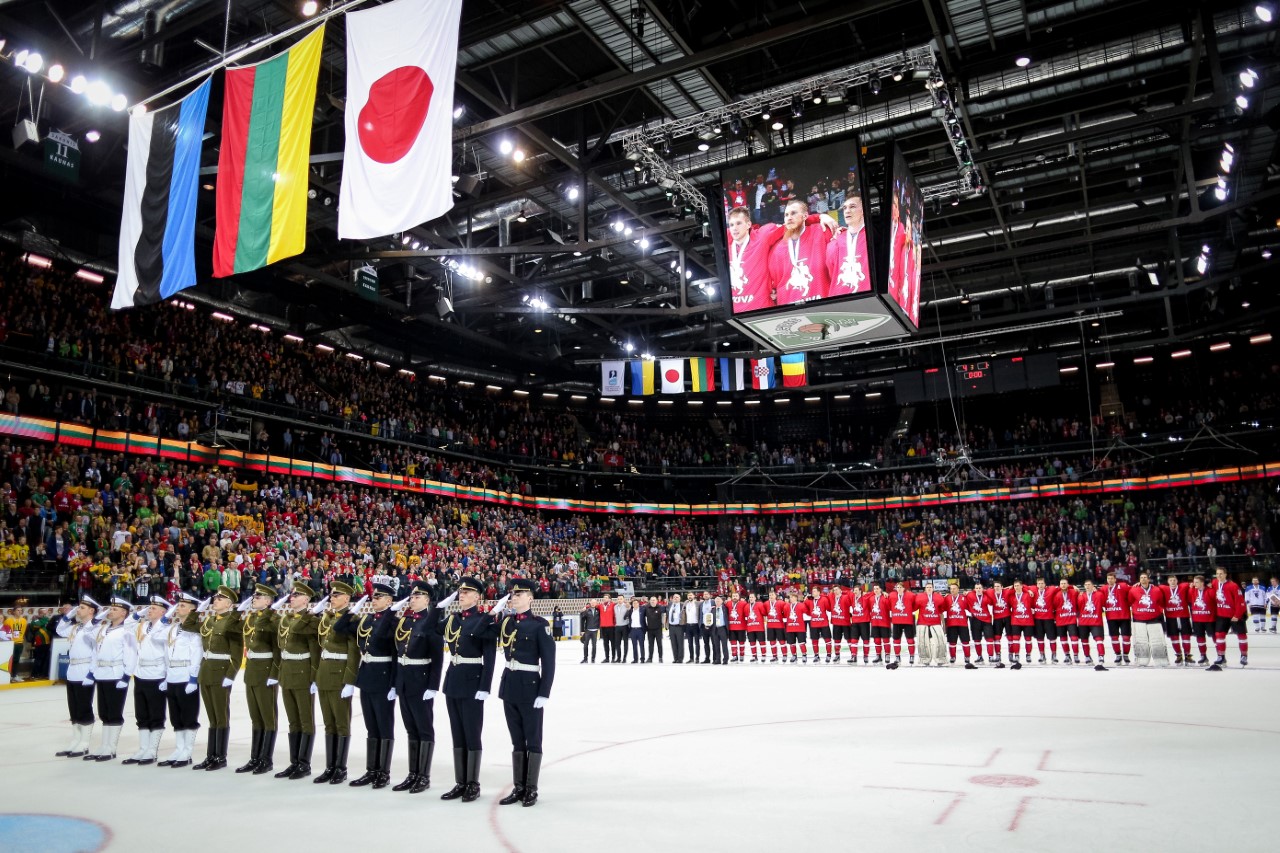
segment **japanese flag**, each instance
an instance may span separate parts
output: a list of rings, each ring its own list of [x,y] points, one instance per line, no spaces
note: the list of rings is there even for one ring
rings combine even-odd
[[[445,214],[452,206],[452,114],[459,25],[462,0],[396,0],[379,7],[347,13],[347,97],[345,111],[345,147],[339,209],[338,235],[342,238],[365,239],[393,234]]]
[[[662,384],[661,389],[663,394],[684,394],[684,371],[685,363],[683,359],[662,359],[660,365]]]

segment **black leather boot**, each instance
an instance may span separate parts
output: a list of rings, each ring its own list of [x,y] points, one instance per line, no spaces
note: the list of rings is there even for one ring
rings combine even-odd
[[[377,776],[372,785],[375,790],[387,787],[390,781],[390,768],[394,743],[394,739],[380,739],[379,758],[377,769]]]
[[[513,788],[509,795],[499,800],[499,805],[508,805],[520,802],[524,799],[525,789],[526,751],[516,751],[512,753],[513,769]]]
[[[471,750],[466,752],[466,781],[464,794],[461,798],[463,802],[471,802],[479,798],[481,791],[478,781],[482,754],[482,750]]]
[[[375,781],[378,765],[380,740],[373,738],[366,738],[366,772],[360,777],[350,782],[349,785],[353,787],[363,787],[371,784]]]
[[[214,771],[226,768],[227,764],[226,758],[229,742],[229,728],[221,728],[211,732],[215,737],[215,753],[213,759],[205,770]]]
[[[316,784],[321,784],[330,782],[334,775],[335,763],[336,745],[337,735],[325,733],[325,770],[312,781]]]
[[[421,742],[417,740],[409,740],[407,749],[408,755],[408,764],[409,772],[404,781],[392,787],[392,791],[403,791],[411,789],[415,784],[419,770],[418,754]]]
[[[264,731],[261,744],[257,757],[257,767],[253,770],[254,775],[261,775],[273,771],[273,761],[275,744],[277,737],[277,730]]]
[[[304,778],[312,774],[311,761],[315,736],[313,732],[304,732],[298,734],[299,740],[297,762],[295,768],[288,778],[295,780]]]
[[[288,732],[289,752],[289,765],[280,772],[275,774],[275,778],[288,778],[298,769],[298,763],[299,745],[302,734],[294,732]]]
[[[467,750],[458,748],[453,748],[453,756],[455,783],[454,787],[440,797],[444,800],[452,800],[462,797],[466,790],[466,782]]]
[[[192,767],[193,770],[207,770],[214,760],[215,755],[218,729],[209,728],[207,731],[207,742],[206,755],[204,759]]]
[[[335,740],[335,763],[330,784],[337,785],[347,781],[347,761],[351,737],[338,735]]]
[[[258,754],[261,748],[263,733],[261,730],[254,729],[251,734],[251,749],[249,762],[235,769],[236,774],[256,771],[258,766]]]
[[[527,807],[535,806],[538,798],[538,785],[543,754],[539,752],[529,752],[527,758],[525,788],[525,793],[522,805]]]
[[[421,793],[429,788],[431,764],[435,745],[433,741],[420,742],[419,748],[418,769],[415,783],[409,793]]]

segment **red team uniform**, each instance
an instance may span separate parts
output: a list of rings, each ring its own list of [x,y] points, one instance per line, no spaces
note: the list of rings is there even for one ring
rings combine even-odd
[[[1246,607],[1240,587],[1233,581],[1215,578],[1209,585],[1209,590],[1213,598],[1216,618],[1214,635],[1217,658],[1212,667],[1220,667],[1225,665],[1226,637],[1228,633],[1236,633],[1241,657],[1241,665],[1247,665],[1247,657],[1248,649]]]
[[[832,237],[827,248],[827,273],[829,284],[828,296],[842,296],[871,291],[869,272],[866,230],[864,226],[856,229],[843,228]]]
[[[768,258],[768,270],[778,305],[794,304],[826,296],[829,288],[827,270],[827,246],[830,235],[819,225],[809,224],[807,220],[799,238],[792,240],[783,236],[770,248]]]
[[[889,609],[894,659],[892,665],[895,669],[900,661],[901,641],[905,636],[909,655],[909,663],[914,664],[916,631],[915,624],[916,594],[906,589],[905,585],[899,584],[889,596]]]

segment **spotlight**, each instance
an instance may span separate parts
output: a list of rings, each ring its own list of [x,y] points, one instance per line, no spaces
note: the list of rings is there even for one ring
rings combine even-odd
[[[1248,98],[1245,94],[1240,94],[1235,98],[1235,102],[1239,109],[1244,110],[1248,109],[1250,103]]]
[[[648,249],[650,246],[650,242],[646,237],[642,237],[639,242],[640,249]]]
[[[569,188],[568,193],[568,199],[571,201],[575,201],[578,199],[580,194],[578,188],[575,186]]]
[[[312,200],[316,199],[318,196],[318,191],[311,187],[308,191],[308,198]]]
[[[86,132],[85,136],[86,142],[95,143],[100,140],[100,132],[95,129],[92,129]]]
[[[952,207],[960,205],[960,197],[958,193],[952,196],[950,203]]]
[[[700,142],[698,146],[698,151],[705,152],[709,150],[710,146],[707,142]]]
[[[1268,23],[1272,22],[1274,15],[1274,11],[1270,4],[1262,3],[1255,6],[1255,15],[1262,23]]]
[[[65,76],[65,69],[59,64],[53,64],[48,71],[48,77],[51,82],[56,84],[62,81]]]
[[[672,153],[672,134],[668,132],[663,134],[662,141],[662,153],[664,157],[670,157]]]
[[[456,120],[461,119],[465,113],[465,105],[459,105],[454,108],[453,113],[453,118]]]
[[[30,52],[25,58],[25,60],[19,63],[27,72],[34,75],[40,72],[44,64],[42,56],[37,52]]]
[[[1239,77],[1240,83],[1246,88],[1253,88],[1258,80],[1258,73],[1251,68],[1247,68],[1239,73]]]
[[[872,95],[878,96],[881,91],[881,81],[879,75],[872,75],[869,80],[869,87]]]
[[[803,101],[798,94],[793,96],[791,103],[791,113],[794,118],[800,118],[803,114]]]
[[[1024,55],[1016,58],[1015,61],[1015,65],[1020,68],[1027,68],[1031,63],[1030,57]]]
[[[771,113],[768,109],[764,109],[761,114],[761,119],[764,121],[769,121],[771,117]]]
[[[1270,249],[1263,249],[1259,256],[1264,260],[1268,260],[1272,258],[1272,253]]]
[[[771,126],[772,130],[777,131],[781,131],[786,125],[780,120],[778,120],[773,122]]]
[[[117,112],[121,112],[125,110],[127,106],[127,100],[125,95],[121,93],[117,93],[113,97],[110,104],[113,111]]]
[[[401,241],[402,245],[409,245],[412,239],[411,235],[407,233],[403,233],[401,237]]]
[[[740,113],[735,112],[730,115],[729,120],[729,125],[731,133],[736,136],[740,135],[742,130],[742,121]]]
[[[613,222],[612,225],[612,229],[616,232],[621,233],[626,227],[624,223],[620,220]]]
[[[86,91],[86,95],[91,104],[98,106],[104,106],[110,102],[112,95],[110,88],[106,83],[100,80],[96,80],[89,84]]]
[[[516,148],[512,153],[512,157],[514,162],[518,163],[523,162],[526,156],[522,149]]]
[[[822,104],[823,100],[823,92],[820,88],[815,90],[812,97],[812,102],[816,105]]]
[[[302,4],[301,13],[305,17],[312,17],[318,12],[318,4],[317,0],[307,0]]]
[[[88,87],[88,80],[82,75],[76,75],[71,81],[69,86],[73,94],[79,95],[84,93]]]
[[[502,139],[499,144],[499,150],[502,155],[506,156],[511,154],[514,149],[513,143],[508,139]]]
[[[623,233],[625,237],[630,237],[634,233],[632,228],[628,226],[624,228]]]

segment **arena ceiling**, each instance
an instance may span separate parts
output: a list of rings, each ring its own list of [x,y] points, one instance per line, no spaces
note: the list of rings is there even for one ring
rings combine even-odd
[[[1126,351],[1264,327],[1273,309],[1267,258],[1280,241],[1280,165],[1276,151],[1280,98],[1275,30],[1249,3],[999,0],[805,0],[570,0],[465,0],[461,32],[454,151],[459,192],[452,213],[400,237],[362,243],[336,239],[336,199],[341,175],[344,39],[341,15],[329,21],[316,111],[307,253],[259,273],[202,283],[191,295],[251,320],[413,367],[527,385],[594,388],[599,360],[649,352],[659,356],[747,354],[752,345],[725,323],[704,217],[660,185],[673,172],[697,189],[717,180],[718,169],[763,153],[857,132],[870,146],[896,139],[928,196],[921,338],[955,340],[948,357],[1048,349]],[[105,80],[134,102],[170,88],[221,57],[302,22],[301,2],[248,0],[197,0],[0,0],[0,89],[10,125],[18,118],[27,75],[11,62],[20,47]],[[79,186],[50,183],[32,151],[4,148],[0,232],[71,260],[113,267],[125,158],[125,115],[94,109],[64,86],[44,90],[40,128],[102,135],[84,150]],[[817,360],[815,383],[863,382],[907,365],[938,363],[938,346],[880,346]],[[973,157],[973,177],[957,163],[945,119],[923,74],[893,74],[899,59],[924,49],[934,59]],[[710,126],[730,105],[762,95],[803,98],[804,112],[779,134],[745,111],[740,135]],[[814,101],[809,80],[869,64],[885,70]],[[680,130],[655,151],[664,168],[636,168],[635,141],[665,125]],[[220,77],[215,77],[203,171],[212,184],[217,163]],[[351,265],[375,264],[383,285],[376,301],[360,296],[351,285]],[[199,226],[207,275],[215,205],[206,191]],[[1220,160],[1228,144],[1235,158],[1225,174]],[[698,130],[710,131],[709,151],[700,151]]]

